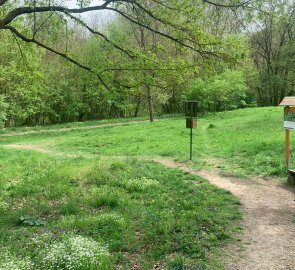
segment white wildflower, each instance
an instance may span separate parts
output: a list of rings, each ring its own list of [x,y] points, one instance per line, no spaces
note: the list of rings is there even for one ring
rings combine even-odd
[[[74,236],[65,238],[62,242],[53,244],[43,250],[40,255],[42,259],[41,266],[42,269],[55,270],[61,269],[66,270],[86,270],[99,269],[103,270],[110,269],[110,254],[106,246],[91,239],[86,238],[81,236]]]
[[[125,180],[123,182],[123,186],[129,190],[135,190],[139,191],[144,190],[151,187],[155,187],[159,186],[159,182],[156,180],[146,177],[139,177],[141,178],[136,178]]]
[[[9,251],[2,249],[0,251],[0,270],[33,270],[34,268],[34,266],[32,262],[31,262],[29,258],[19,258],[9,252]]]

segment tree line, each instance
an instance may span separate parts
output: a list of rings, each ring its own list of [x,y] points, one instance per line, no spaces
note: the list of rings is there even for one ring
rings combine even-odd
[[[182,105],[185,100],[198,99],[200,111],[218,111],[253,106],[277,105],[284,96],[294,94],[294,60],[295,2],[286,0],[225,1],[181,0],[107,0],[98,4],[94,1],[77,1],[76,5],[60,5],[59,1],[47,0],[6,1],[0,0],[0,122],[8,126],[46,124],[95,119],[149,115],[152,122],[155,114],[177,113],[182,111]],[[107,22],[103,22],[107,15],[111,17]]]

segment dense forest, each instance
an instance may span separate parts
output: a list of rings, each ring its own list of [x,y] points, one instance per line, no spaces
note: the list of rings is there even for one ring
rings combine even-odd
[[[284,96],[295,94],[295,0],[257,0],[247,1],[159,0],[67,1],[62,6],[55,0],[19,0],[12,1],[0,0],[0,120],[6,127],[13,126],[57,123],[95,119],[149,115],[151,122],[155,114],[165,114],[181,112],[183,101],[191,99],[199,100],[199,110],[203,112],[228,110],[252,106],[277,106]]]

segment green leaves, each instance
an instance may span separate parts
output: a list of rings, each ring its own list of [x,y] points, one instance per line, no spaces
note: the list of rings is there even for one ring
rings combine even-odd
[[[229,110],[244,106],[245,102],[246,94],[248,89],[246,85],[244,76],[242,72],[230,70],[227,70],[220,74],[210,77],[206,80],[200,79],[195,80],[191,85],[190,89],[185,97],[188,99],[195,99],[199,101],[199,109],[202,111],[212,111]]]
[[[277,106],[284,96],[292,94],[294,90],[295,62],[290,60],[294,58],[295,26],[293,22],[295,19],[295,9],[294,2],[285,0],[266,1],[256,0],[252,4],[259,9],[252,20],[257,26],[250,38],[253,59],[258,72],[257,76],[258,80],[253,84],[258,96],[258,103],[264,106],[269,105]]]
[[[5,103],[4,96],[2,95],[0,95],[0,128],[2,128],[5,120],[6,120],[6,114],[7,104]]]
[[[5,107],[6,117],[8,120],[8,125],[13,123],[17,124],[22,123],[31,115],[40,112],[43,106],[43,102],[41,99],[42,94],[48,89],[45,84],[44,75],[40,68],[41,64],[41,57],[43,56],[43,52],[34,45],[22,42],[16,43],[14,38],[8,33],[1,32],[0,35],[1,39],[0,56],[0,93],[5,99],[6,106]],[[4,110],[0,107],[0,112]]]
[[[35,217],[24,215],[26,216],[21,216],[19,219],[19,223],[26,226],[42,226],[46,224],[46,221],[45,221],[41,219],[33,218]]]

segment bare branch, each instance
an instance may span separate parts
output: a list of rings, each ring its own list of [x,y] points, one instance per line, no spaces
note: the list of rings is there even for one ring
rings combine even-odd
[[[87,24],[80,19],[71,14],[72,13],[76,13],[78,14],[91,11],[102,10],[106,8],[108,4],[109,4],[118,0],[108,0],[102,5],[76,9],[69,9],[64,7],[58,6],[35,7],[24,7],[15,9],[8,14],[1,22],[0,20],[0,29],[7,25],[11,22],[17,17],[21,15],[27,14],[34,13],[52,12],[52,14],[55,12],[59,12],[63,13],[71,18],[83,26],[89,31],[93,34],[98,35],[117,49],[124,53],[129,57],[133,59],[134,57],[131,53],[126,50],[113,42],[105,35],[100,32],[96,31],[88,26]]]
[[[14,33],[12,33],[13,36],[18,46],[22,59],[25,60],[25,56],[24,55],[21,47],[19,41]]]
[[[236,8],[245,6],[250,3],[251,3],[251,0],[246,1],[239,4],[222,4],[218,3],[208,0],[204,0],[202,1],[212,5],[219,7],[230,8]]]
[[[17,8],[11,11],[4,19],[0,20],[0,29],[11,23],[14,19],[21,15],[34,13],[51,12],[60,12],[65,14],[80,23],[92,33],[100,36],[106,41],[113,45],[114,47],[123,52],[132,58],[131,53],[109,40],[106,36],[99,32],[92,29],[88,25],[78,18],[71,14],[78,14],[91,11],[106,10],[114,11],[122,16],[129,21],[147,29],[157,34],[167,38],[183,46],[199,53],[200,55],[205,56],[205,55],[218,56],[217,53],[196,48],[192,44],[196,42],[187,38],[186,42],[178,38],[162,32],[158,30],[154,29],[148,25],[141,22],[133,18],[129,15],[120,10],[115,8],[109,7],[109,4],[116,2],[120,0],[106,0],[103,5],[99,5],[81,8],[72,8],[72,9],[60,6],[53,6],[31,7],[23,7]],[[163,21],[141,5],[133,0],[126,0],[121,2],[137,4],[136,5],[140,8],[147,14],[156,20],[160,21],[165,24],[169,24],[173,27],[179,30],[185,30],[180,26],[175,25],[172,23]],[[213,45],[215,44],[198,44],[200,46]],[[191,44],[186,43],[190,42]]]
[[[113,11],[119,14],[126,19],[131,22],[145,28],[150,31],[154,33],[169,39],[185,47],[197,52],[201,55],[203,56],[205,55],[218,56],[217,53],[213,52],[206,51],[200,50],[190,45],[185,43],[179,39],[175,37],[169,35],[158,30],[154,29],[148,25],[145,24],[139,21],[138,21],[130,16],[129,16],[122,11],[119,10],[114,8],[107,7],[104,9]]]
[[[179,71],[179,70],[195,68],[196,66],[194,65],[190,65],[192,66],[187,66],[179,68],[112,68],[106,69],[102,71],[99,73],[100,75],[106,72],[113,71],[130,71],[134,72],[139,71]]]
[[[163,3],[159,0],[151,0],[154,2],[158,4],[167,9],[179,12],[183,10],[180,10],[178,7],[176,8],[172,6],[169,6],[165,3]],[[184,7],[185,9],[185,6]]]
[[[118,1],[116,0],[106,0],[104,4],[100,5],[87,7],[83,8],[78,8],[70,9],[65,7],[59,6],[52,6],[32,7],[24,7],[16,8],[9,13],[8,14],[4,19],[0,21],[0,28],[3,28],[3,26],[7,25],[13,21],[16,18],[20,16],[25,14],[38,13],[42,13],[46,12],[55,11],[65,13],[69,13],[78,14],[87,12],[92,11],[96,11],[105,9],[109,4]]]
[[[72,19],[74,20],[83,26],[90,32],[95,35],[97,35],[101,37],[107,42],[109,43],[114,47],[124,53],[129,57],[132,59],[134,59],[134,57],[131,53],[113,42],[105,35],[100,32],[97,31],[88,26],[86,23],[79,18],[76,17],[71,14],[65,14],[68,16]]]
[[[35,37],[38,32],[50,18],[50,17],[54,16],[52,15],[56,13],[52,12],[39,26],[39,27],[34,30],[33,36]]]
[[[165,25],[169,25],[175,29],[188,33],[189,35],[193,34],[189,32],[187,28],[183,27],[179,24],[172,23],[171,21],[167,21],[157,16],[152,12],[142,5],[140,4],[135,0],[133,0],[132,3],[149,16],[153,19],[162,23]],[[198,42],[198,45],[201,46],[212,45],[216,45],[216,43],[214,43],[202,44]],[[187,38],[187,41],[189,41],[193,43],[197,42],[195,41]],[[164,6],[165,8],[165,5]]]
[[[8,0],[0,0],[0,6],[4,5]]]

